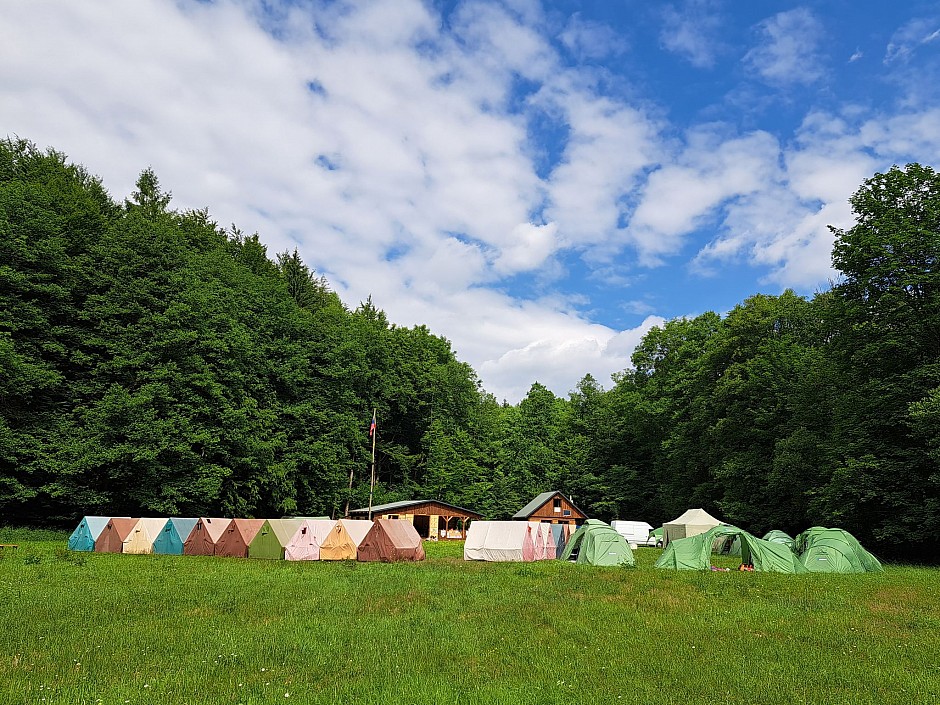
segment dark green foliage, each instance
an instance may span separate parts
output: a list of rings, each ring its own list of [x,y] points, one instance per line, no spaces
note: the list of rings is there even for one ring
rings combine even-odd
[[[913,165],[874,176],[851,198],[858,224],[836,234],[833,261],[844,277],[810,301],[787,290],[778,296],[753,295],[723,317],[711,312],[651,329],[608,392],[588,374],[564,400],[536,382],[518,405],[498,404],[447,341],[423,327],[396,327],[370,298],[351,311],[294,250],[270,258],[258,235],[220,229],[205,211],[177,212],[153,171],[142,171],[134,193],[119,206],[85,170],[19,139],[0,142],[0,517],[7,524],[70,525],[81,514],[170,515],[338,515],[369,500],[371,464],[370,418],[377,415],[374,503],[428,497],[471,508],[491,518],[508,518],[540,491],[560,489],[593,517],[664,521],[695,505],[758,534],[775,527],[794,534],[813,524],[840,525],[885,555],[935,546],[940,513],[940,178],[930,168]]]

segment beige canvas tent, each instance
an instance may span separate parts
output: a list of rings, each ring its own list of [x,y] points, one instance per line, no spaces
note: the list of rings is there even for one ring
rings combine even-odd
[[[320,545],[320,560],[356,560],[358,546],[371,528],[372,522],[367,520],[351,520],[343,519],[338,521]]]
[[[153,554],[153,543],[159,536],[166,524],[169,518],[141,518],[134,527],[124,542],[123,552],[131,554]]]
[[[690,509],[672,521],[663,524],[663,539],[664,547],[668,545],[671,540],[690,537],[705,533],[714,527],[724,523],[709,514],[702,508]]]

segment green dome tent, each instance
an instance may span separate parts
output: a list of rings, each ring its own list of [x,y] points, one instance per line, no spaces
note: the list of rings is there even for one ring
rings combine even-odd
[[[755,571],[790,573],[805,573],[806,569],[795,554],[785,545],[762,540],[736,527],[728,525],[719,525],[702,534],[670,542],[655,564],[656,568],[670,568],[678,570],[709,570],[712,546],[719,540],[734,537],[740,540],[742,563],[753,565]]]
[[[635,567],[635,559],[629,545],[621,534],[620,534],[609,525],[599,520],[588,519],[569,539],[559,560],[573,560],[580,565]]]
[[[793,537],[780,530],[771,530],[761,538],[762,540],[787,545],[792,551],[795,547],[795,542]]]
[[[847,531],[822,527],[812,527],[796,537],[795,542],[800,561],[808,572],[849,573],[882,572],[883,568],[877,558],[863,548],[859,542]]]

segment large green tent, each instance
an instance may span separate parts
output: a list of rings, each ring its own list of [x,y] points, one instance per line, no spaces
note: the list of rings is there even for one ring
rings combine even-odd
[[[863,548],[859,542],[849,532],[839,529],[820,527],[813,527],[796,536],[795,543],[800,560],[807,571],[814,572],[849,573],[882,572],[883,568],[877,558]]]
[[[805,573],[806,569],[795,554],[786,545],[762,540],[737,527],[726,525],[719,525],[702,534],[675,540],[669,543],[656,563],[655,567],[682,570],[709,570],[713,544],[718,540],[736,536],[740,541],[742,563],[753,565],[755,571],[791,573]]]
[[[796,545],[793,537],[783,531],[774,529],[766,533],[762,538],[762,540],[768,541],[776,543],[781,543],[788,546],[792,551]]]
[[[593,519],[588,519],[569,539],[559,560],[573,560],[577,563],[599,566],[616,566],[631,567],[635,566],[635,559],[632,551],[623,536],[606,523]]]

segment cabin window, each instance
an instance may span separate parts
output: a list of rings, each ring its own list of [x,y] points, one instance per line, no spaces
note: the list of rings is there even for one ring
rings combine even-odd
[[[556,512],[561,512],[561,500],[557,498],[553,500],[553,511]]]

